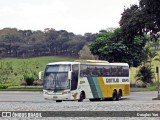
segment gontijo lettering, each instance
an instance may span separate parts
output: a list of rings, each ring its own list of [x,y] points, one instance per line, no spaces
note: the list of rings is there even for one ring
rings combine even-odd
[[[122,82],[129,82],[129,79],[122,79]]]
[[[119,79],[118,78],[114,79],[116,78],[106,78],[106,83],[118,83],[119,81]]]

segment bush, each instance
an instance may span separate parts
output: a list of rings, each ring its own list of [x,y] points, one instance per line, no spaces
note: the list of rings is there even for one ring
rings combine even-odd
[[[0,89],[4,89],[8,88],[8,85],[6,84],[0,84]]]
[[[19,85],[7,84],[0,84],[0,89],[6,89],[11,86],[17,86]]]
[[[12,90],[10,89],[15,90],[27,90],[25,89],[30,90],[37,89],[38,90],[42,90],[43,88],[43,86],[12,86],[8,87],[8,89]]]
[[[39,80],[35,81],[33,83],[34,86],[42,86],[43,85],[43,81]]]
[[[32,85],[33,85],[34,78],[32,76],[30,77],[31,76],[26,76],[25,79],[24,79],[28,86],[29,84],[29,86]]]
[[[136,83],[135,86],[137,88],[141,88],[141,84],[140,83]]]
[[[27,82],[23,80],[23,81],[20,82],[20,85],[25,86],[27,85]]]
[[[133,88],[137,87],[136,86],[136,84],[134,83],[130,83],[130,87]]]
[[[147,84],[143,83],[141,85],[142,88],[146,88],[147,86]]]
[[[148,66],[142,66],[139,70],[135,77],[136,79],[136,81],[141,81],[146,84],[149,83],[153,83],[153,81],[152,81],[154,77],[154,72],[153,74],[152,68],[151,68]]]
[[[150,84],[141,82],[136,81],[138,82],[134,83],[130,83],[130,87],[133,88],[145,88],[150,86]]]

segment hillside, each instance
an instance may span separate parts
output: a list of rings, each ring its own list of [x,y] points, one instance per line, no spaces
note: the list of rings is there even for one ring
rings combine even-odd
[[[26,59],[12,58],[8,58],[0,59],[1,67],[3,62],[8,63],[6,62],[11,63],[12,67],[13,67],[13,71],[12,72],[9,76],[9,80],[7,80],[8,83],[17,84],[19,84],[22,79],[23,81],[23,77],[21,72],[28,69],[32,71],[35,71],[38,76],[38,72],[44,70],[47,63],[51,62],[64,61],[71,61],[75,60],[73,58],[65,57],[59,57],[51,56],[49,57],[42,57],[30,58]]]

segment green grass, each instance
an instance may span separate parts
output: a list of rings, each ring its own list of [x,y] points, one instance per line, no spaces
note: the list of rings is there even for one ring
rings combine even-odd
[[[23,80],[23,76],[20,73],[20,69],[21,65],[25,62],[29,63],[30,66],[26,66],[33,70],[34,69],[36,72],[38,77],[38,72],[41,71],[45,70],[46,63],[47,64],[51,62],[66,61],[73,61],[74,59],[75,58],[64,57],[50,56],[48,57],[42,57],[30,58],[26,59],[20,58],[4,58],[2,59],[1,57],[0,62],[2,61],[5,62],[11,62],[13,67],[13,72],[9,77],[8,84],[20,84],[20,80],[21,81]],[[38,68],[34,68],[33,69],[33,64],[37,64],[38,66]],[[16,73],[17,75],[14,74]]]
[[[42,91],[43,90],[43,86],[11,86],[6,89],[4,90],[11,91]]]
[[[43,90],[43,86],[25,86],[13,85],[1,84],[0,91],[42,91]]]
[[[136,90],[134,91],[157,91],[158,90],[158,86],[148,86],[150,87],[142,88],[132,88]]]
[[[42,89],[44,87],[42,86],[11,86],[6,89]]]

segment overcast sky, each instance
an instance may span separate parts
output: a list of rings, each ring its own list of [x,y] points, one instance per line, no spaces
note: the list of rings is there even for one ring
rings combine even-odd
[[[17,28],[23,30],[28,30],[26,29],[35,30],[42,30],[42,31],[46,28],[53,28],[57,30],[67,30],[68,32],[72,32],[76,34],[83,34],[87,32],[96,33],[100,32],[98,31],[110,27],[119,27],[118,23],[121,17],[121,13],[123,12],[124,8],[124,6],[128,7],[132,4],[138,4],[138,0],[0,0],[0,29],[2,29],[6,27]]]

